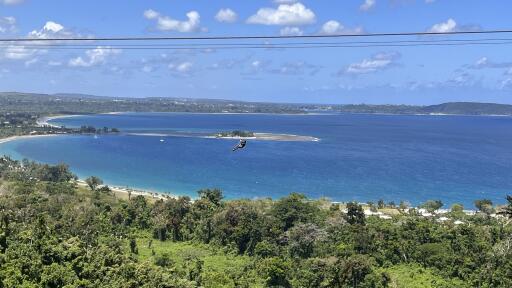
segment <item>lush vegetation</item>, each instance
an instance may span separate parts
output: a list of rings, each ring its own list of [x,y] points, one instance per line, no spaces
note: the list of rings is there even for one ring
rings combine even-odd
[[[174,98],[128,98],[100,97],[87,95],[73,94],[59,94],[55,95],[22,93],[0,93],[0,113],[5,112],[11,113],[15,112],[34,113],[43,115],[60,114],[83,114],[117,112],[180,112],[227,113],[305,113],[295,104],[254,103],[235,101],[200,99]]]
[[[321,200],[313,201],[300,194],[292,194],[276,201],[268,199],[224,201],[220,190],[200,190],[195,202],[187,197],[160,199],[140,196],[124,198],[101,186],[101,180],[95,177],[88,179],[90,189],[78,186],[66,165],[49,166],[26,161],[18,162],[5,157],[0,160],[0,287],[512,287],[512,227],[506,218],[494,218],[482,213],[472,216],[459,213],[461,207],[454,208],[453,217],[465,221],[462,225],[421,217],[414,209],[407,212],[403,209],[389,220],[373,216],[365,217],[361,206],[355,203],[335,204]],[[507,217],[512,217],[512,197],[508,197],[509,205],[500,211]],[[488,201],[479,201],[480,207],[488,207]],[[443,204],[433,201],[428,206],[438,206]],[[378,206],[390,207],[379,201]]]

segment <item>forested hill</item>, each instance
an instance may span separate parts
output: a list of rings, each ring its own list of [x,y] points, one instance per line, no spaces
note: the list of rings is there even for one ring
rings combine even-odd
[[[271,103],[257,102],[249,102],[213,99],[171,98],[143,98],[109,97],[78,94],[43,94],[8,92],[0,93],[0,113],[13,113],[17,112],[30,113],[41,115],[56,114],[79,114],[117,112],[187,112],[210,113],[286,113],[297,114],[313,112],[362,113],[378,114],[437,114],[460,115],[512,115],[512,105],[490,103],[456,102],[428,106],[394,105],[346,104],[329,105],[325,104]]]
[[[367,113],[404,114],[435,114],[458,115],[497,115],[512,116],[512,105],[491,103],[461,102],[452,102],[435,105],[425,106],[397,105],[370,105],[366,104],[352,105],[337,105],[329,107],[330,110],[345,113]]]
[[[446,103],[438,105],[427,106],[422,108],[421,111],[425,113],[454,114],[469,115],[512,115],[512,105],[489,103],[460,102],[453,102],[451,103]]]

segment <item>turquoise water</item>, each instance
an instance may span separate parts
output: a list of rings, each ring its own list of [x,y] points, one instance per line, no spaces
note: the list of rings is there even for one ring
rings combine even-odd
[[[415,204],[430,199],[441,199],[446,203],[460,202],[470,207],[475,199],[486,198],[502,203],[507,193],[512,194],[512,117],[354,115],[273,115],[130,113],[129,114],[84,116],[58,119],[52,122],[70,127],[84,125],[116,127],[124,132],[118,136],[61,136],[18,140],[0,145],[0,154],[9,154],[16,158],[26,158],[49,163],[65,162],[81,177],[96,175],[113,185],[195,196],[195,191],[208,187],[220,187],[228,198],[280,197],[291,192],[302,192],[313,198],[328,197],[334,200],[376,201],[381,198],[387,201],[405,200]],[[231,147],[236,144],[236,140],[167,136],[136,136],[129,133],[140,133],[177,135],[194,135],[235,129],[312,136],[320,138],[320,142],[249,141],[246,149],[233,154]]]

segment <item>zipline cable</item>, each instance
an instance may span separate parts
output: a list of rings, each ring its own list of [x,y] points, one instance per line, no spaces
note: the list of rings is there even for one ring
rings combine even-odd
[[[338,38],[361,37],[376,37],[409,36],[439,36],[462,35],[477,35],[500,34],[512,33],[511,29],[507,29],[503,30],[488,30],[466,31],[438,32],[404,32],[382,33],[345,34],[324,35],[318,34],[312,35],[264,36],[266,35],[242,36],[207,36],[185,37],[90,37],[68,38],[48,38],[44,39],[36,38],[1,38],[0,42],[26,42],[49,41],[157,41],[196,40],[235,40],[274,39],[303,39],[326,38]]]

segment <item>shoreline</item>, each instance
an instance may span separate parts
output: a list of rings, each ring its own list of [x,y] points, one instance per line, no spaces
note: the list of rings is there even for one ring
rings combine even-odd
[[[62,118],[68,118],[80,116],[86,116],[84,115],[75,114],[72,114],[68,115],[61,115],[47,116],[41,117],[36,120],[36,124],[41,127],[44,126],[49,126],[55,128],[60,128],[60,126],[48,123],[50,122],[47,121],[49,121]]]
[[[142,196],[153,199],[160,200],[166,200],[171,198],[176,199],[179,197],[186,196],[190,197],[191,201],[195,201],[197,199],[185,193],[183,194],[175,194],[148,190],[141,188],[132,188],[128,186],[110,185],[109,183],[105,183],[101,186],[108,186],[114,194],[120,194],[128,198],[130,194],[133,196]],[[397,208],[389,208],[379,209],[379,212],[371,212],[368,207],[372,201],[365,202],[363,201],[354,201],[358,204],[363,206],[366,216],[372,216],[384,217],[392,215],[394,214],[380,211],[381,210],[400,210]],[[435,213],[428,213],[419,205],[411,205],[405,210],[416,209],[422,217],[430,217],[443,215],[449,212],[450,208],[445,208],[435,211]],[[48,134],[44,135],[35,135],[13,136],[6,138],[0,139],[0,145],[17,140],[34,138],[60,136],[57,134]],[[330,204],[343,205],[350,202],[355,202],[350,200],[336,200],[326,199]],[[79,187],[89,188],[84,179],[80,178],[76,181]],[[464,214],[471,215],[478,213],[477,210],[464,208]],[[322,197],[320,198],[310,198],[311,201],[318,201],[323,199]],[[245,198],[232,198],[230,200],[247,199]],[[498,207],[502,205],[502,203],[495,203]],[[272,197],[269,198],[276,200]]]
[[[223,136],[209,135],[205,136],[199,135],[192,135],[182,134],[174,133],[176,134],[152,133],[127,133],[123,135],[135,136],[158,137],[180,137],[191,138],[214,139],[239,140],[241,139],[261,141],[271,141],[294,142],[318,142],[322,139],[316,137],[310,136],[305,136],[289,134],[260,133],[254,133],[254,136],[250,137],[230,136]]]
[[[0,138],[0,144],[4,144],[10,142],[18,140],[35,138],[46,137],[50,137],[62,135],[63,134],[45,134],[41,135],[26,135],[12,136],[5,138]]]
[[[110,184],[106,183],[101,186],[107,186],[111,189],[113,193],[119,193],[125,195],[129,197],[130,193],[133,196],[142,196],[160,200],[165,200],[171,198],[177,199],[179,196],[172,194],[152,191],[140,189],[125,187],[121,187],[113,185],[108,185]],[[75,182],[77,182],[78,186],[82,187],[89,188],[84,179],[79,179]]]
[[[255,135],[251,137],[229,136],[207,136],[203,138],[216,139],[238,139],[254,140],[277,141],[287,141],[308,142],[317,142],[321,140],[316,137],[310,136],[306,136],[290,134],[285,134],[263,133],[252,133]]]
[[[352,112],[334,111],[318,112],[318,111],[299,113],[272,113],[242,112],[150,112],[152,111],[145,112],[127,111],[122,112],[116,112],[96,113],[99,115],[118,115],[136,113],[144,113],[167,114],[186,114],[209,115],[255,115],[298,116],[306,116],[339,115],[347,114],[358,115],[374,115],[397,116],[456,116],[473,117],[471,116],[480,117],[512,117],[512,114],[461,114],[439,113],[395,113],[377,112],[373,113],[369,112]],[[81,115],[71,115],[74,116],[83,116]]]

